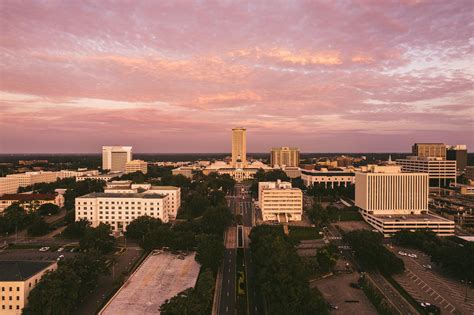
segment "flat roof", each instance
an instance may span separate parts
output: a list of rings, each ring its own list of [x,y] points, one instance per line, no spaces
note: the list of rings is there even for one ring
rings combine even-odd
[[[175,190],[179,189],[179,187],[171,186],[151,186],[149,190]]]
[[[187,255],[183,260],[177,259],[178,255],[174,255],[169,252],[163,252],[157,256],[150,255],[135,272],[124,284],[99,314],[108,315],[149,314],[159,314],[159,307],[166,301],[187,288],[194,287],[198,277],[200,269],[200,265],[196,262],[194,253]]]
[[[153,193],[111,193],[97,192],[93,192],[95,193],[90,193],[83,196],[77,197],[80,198],[134,198],[153,199],[159,199],[164,198],[167,196],[161,194]]]
[[[431,214],[408,214],[406,215],[371,215],[374,217],[384,222],[389,222],[399,220],[398,222],[411,222],[415,221],[426,222],[424,221],[431,222],[453,222],[454,224],[454,221],[435,215]]]
[[[324,176],[328,177],[337,176],[355,176],[355,174],[354,172],[342,171],[330,171],[310,170],[301,170],[302,174],[313,176]]]
[[[24,281],[28,279],[53,264],[55,262],[39,261],[0,261],[0,281]]]
[[[0,196],[0,200],[16,200],[23,201],[42,200],[55,200],[55,195],[53,194],[38,194],[34,193],[28,194],[30,193],[27,193],[23,194],[4,194]]]

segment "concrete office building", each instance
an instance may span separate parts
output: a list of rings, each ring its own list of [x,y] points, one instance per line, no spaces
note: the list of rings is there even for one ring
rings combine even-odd
[[[393,235],[396,232],[403,229],[413,230],[418,229],[429,229],[441,236],[447,236],[454,235],[454,222],[432,214],[428,213],[429,176],[425,173],[402,173],[400,167],[396,168],[392,166],[387,167],[379,166],[369,167],[365,172],[356,172],[355,201],[355,205],[360,208],[360,212],[366,221],[386,237]]]
[[[415,143],[412,147],[412,154],[419,157],[423,158],[428,157],[438,157],[444,159],[446,159],[446,145],[443,143]]]
[[[19,179],[15,177],[1,177],[0,180],[0,196],[4,194],[10,194],[17,193],[19,186]]]
[[[272,167],[279,167],[281,168],[286,166],[289,167],[298,167],[300,159],[300,152],[298,148],[282,147],[277,148],[272,148],[271,153],[271,163],[270,163]]]
[[[276,221],[280,222],[297,221],[301,221],[303,209],[303,196],[302,191],[298,188],[292,188],[291,183],[278,181],[276,182],[259,182],[259,192],[258,196],[260,209],[261,209],[262,215],[264,221]]]
[[[456,184],[456,161],[446,160],[439,157],[418,157],[410,156],[405,159],[397,159],[396,164],[401,166],[402,172],[406,172],[429,173],[429,183],[430,187],[447,187],[452,183]]]
[[[67,178],[71,178],[75,177],[91,175],[92,176],[99,175],[99,171],[97,170],[77,169],[79,170],[62,170],[58,172],[57,173],[57,178],[62,179]]]
[[[133,160],[131,161],[126,163],[125,168],[125,173],[131,173],[136,172],[138,171],[144,173],[142,174],[147,174],[148,167],[148,163],[142,160]]]
[[[102,146],[102,166],[103,170],[108,170],[121,172],[125,172],[126,167],[126,163],[132,160],[132,146]]]
[[[447,151],[447,160],[452,160],[456,161],[456,165],[458,170],[463,172],[466,168],[467,164],[467,146],[465,145],[456,145],[454,146],[448,146]]]
[[[301,170],[301,178],[307,187],[316,185],[321,184],[326,188],[342,187],[347,187],[355,183],[355,175],[354,171],[346,169],[347,170],[329,170],[325,168],[320,169],[322,170]]]
[[[169,221],[169,196],[156,193],[103,193],[92,193],[76,198],[75,203],[75,209],[76,221],[83,219],[90,221],[92,227],[96,227],[101,223],[103,223],[111,225],[113,232],[119,233],[125,231],[128,224],[135,219],[141,216],[148,216],[161,219],[165,223]]]
[[[57,269],[57,262],[37,261],[0,261],[0,272],[1,304],[0,314],[9,315],[21,315],[23,308],[27,305],[29,293],[37,285],[43,275],[47,272]]]
[[[12,174],[5,176],[8,178],[14,178],[18,179],[19,188],[20,187],[25,187],[33,185],[37,183],[46,183],[55,182],[57,179],[57,172],[43,171],[38,171],[34,172],[28,172],[16,174]]]
[[[246,128],[237,127],[232,129],[232,159],[231,163],[232,167],[241,168],[245,168],[247,163],[246,156]]]

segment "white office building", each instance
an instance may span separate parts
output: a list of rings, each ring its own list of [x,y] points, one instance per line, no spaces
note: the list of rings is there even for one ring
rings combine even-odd
[[[102,146],[102,166],[103,170],[108,170],[121,172],[125,172],[126,168],[126,164],[132,160],[132,146]]]
[[[322,184],[326,188],[342,187],[347,187],[355,183],[355,175],[354,171],[350,170],[328,170],[327,168],[323,168],[320,170],[301,170],[301,178],[307,187],[314,186],[318,184]]]
[[[454,222],[432,214],[428,212],[429,179],[427,173],[405,173],[401,172],[400,167],[392,166],[369,166],[365,171],[356,173],[355,204],[359,208],[364,219],[377,230],[387,237],[402,229],[416,230],[417,229],[429,229],[441,236],[445,236],[454,235]]]
[[[87,175],[94,176],[99,175],[99,171],[97,170],[77,169],[79,170],[62,170],[58,172],[57,171],[57,176],[59,179],[70,178],[84,176],[89,176]]]
[[[107,193],[92,193],[76,198],[75,203],[75,209],[76,221],[85,219],[91,222],[91,226],[95,227],[102,223],[111,225],[113,232],[121,232],[125,231],[128,224],[139,217],[147,215],[148,216],[161,219],[165,223],[169,221],[168,196],[156,193]]]
[[[298,188],[292,188],[291,183],[278,181],[276,182],[259,182],[258,192],[259,204],[262,213],[263,221],[270,221],[285,222],[292,221],[301,221],[303,209],[303,196],[302,191]]]
[[[148,163],[146,161],[140,160],[133,160],[131,161],[126,163],[125,168],[125,173],[131,173],[139,171],[140,172],[144,174],[147,174],[148,167]]]
[[[397,159],[396,163],[401,166],[402,172],[412,172],[425,173],[429,174],[429,183],[430,187],[437,187],[448,186],[452,183],[456,184],[456,160],[449,160],[439,157],[422,157],[410,156],[405,159]]]
[[[45,171],[37,171],[35,172],[28,172],[24,173],[12,174],[5,176],[8,178],[16,178],[18,181],[19,187],[25,187],[33,185],[37,183],[46,183],[55,182],[57,179],[57,172]]]
[[[19,186],[19,179],[15,177],[1,177],[0,180],[0,196],[4,194],[12,194],[17,193]]]

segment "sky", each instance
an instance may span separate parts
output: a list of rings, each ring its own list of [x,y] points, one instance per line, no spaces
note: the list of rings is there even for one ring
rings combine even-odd
[[[5,0],[0,2],[0,153],[62,153],[101,152],[101,145],[132,145],[134,152],[170,153],[187,152],[230,152],[231,127],[247,127],[248,152],[267,152],[275,146],[296,146],[303,152],[409,152],[413,142],[443,142],[449,144],[467,144],[469,149],[474,149],[474,2],[470,0],[447,1],[443,0],[275,1],[27,1]]]

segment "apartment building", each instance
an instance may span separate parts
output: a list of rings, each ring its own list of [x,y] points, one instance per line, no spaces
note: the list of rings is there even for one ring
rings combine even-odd
[[[364,171],[355,173],[355,204],[359,209],[364,219],[387,238],[396,232],[403,229],[415,230],[416,229],[429,229],[441,236],[447,236],[454,235],[454,222],[430,213],[428,209],[429,178],[427,173],[403,173],[400,166],[375,166],[369,167]]]
[[[263,221],[270,221],[285,222],[292,221],[301,221],[303,209],[303,195],[301,190],[297,188],[292,188],[291,183],[278,181],[276,182],[259,182],[258,192],[259,204],[262,213]]]
[[[396,164],[401,166],[402,172],[408,172],[427,173],[429,176],[429,183],[430,187],[447,187],[452,183],[456,184],[457,177],[456,176],[456,160],[447,160],[440,157],[422,157],[410,156],[405,159],[397,159]]]
[[[57,172],[43,171],[37,171],[35,172],[28,172],[16,174],[12,174],[5,176],[8,178],[16,178],[18,181],[19,187],[25,187],[33,185],[37,183],[46,183],[55,182],[57,179]]]
[[[95,227],[102,223],[111,225],[113,231],[118,233],[125,231],[128,224],[135,219],[141,216],[148,216],[161,219],[165,223],[169,221],[169,196],[152,192],[144,193],[107,193],[92,193],[76,198],[75,203],[75,209],[76,221],[85,219],[91,222],[91,226]]]
[[[126,168],[126,164],[132,160],[132,146],[102,146],[102,166],[103,170],[108,170],[120,172],[125,172]]]
[[[0,197],[0,213],[4,211],[8,207],[14,203],[18,203],[28,211],[34,211],[38,208],[43,204],[51,203],[56,205],[61,208],[64,206],[64,196],[61,194],[46,194],[26,193],[21,194],[5,194]]]
[[[142,174],[147,174],[148,167],[148,163],[142,160],[133,160],[131,161],[126,163],[125,168],[125,173],[131,173],[136,172],[138,171],[144,173]]]
[[[300,159],[300,152],[298,148],[282,147],[277,148],[272,148],[270,157],[271,163],[270,163],[272,167],[282,167],[286,166],[291,167],[298,167]]]
[[[29,293],[38,283],[43,275],[47,272],[57,269],[57,262],[37,261],[0,261],[0,290],[1,295],[0,310],[0,314],[9,315],[21,315],[23,308],[27,305]]]
[[[19,179],[15,177],[1,177],[0,180],[0,196],[4,194],[12,194],[17,193],[19,186]]]
[[[346,169],[336,170],[328,170],[327,168],[323,168],[320,170],[301,170],[301,178],[307,187],[316,185],[321,183],[326,188],[342,187],[347,187],[355,183],[355,175],[354,171]]]

